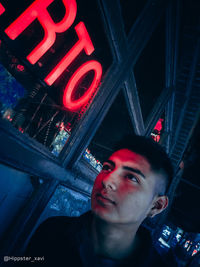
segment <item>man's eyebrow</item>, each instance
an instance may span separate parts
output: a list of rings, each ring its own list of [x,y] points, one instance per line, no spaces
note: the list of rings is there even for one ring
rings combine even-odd
[[[123,169],[131,171],[138,174],[144,178],[146,178],[144,174],[138,169],[127,166],[123,166]]]
[[[140,175],[145,179],[146,178],[144,174],[138,169],[131,167],[127,166],[123,166],[123,169],[131,171]],[[115,164],[112,160],[107,160],[103,163],[108,163],[112,165],[114,168]]]

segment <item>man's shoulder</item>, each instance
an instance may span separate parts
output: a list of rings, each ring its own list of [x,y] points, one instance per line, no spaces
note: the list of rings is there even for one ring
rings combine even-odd
[[[37,229],[37,231],[41,231],[48,232],[53,229],[54,229],[54,232],[58,232],[62,231],[62,233],[69,229],[69,226],[76,228],[80,225],[81,226],[84,220],[85,221],[90,216],[90,212],[87,212],[82,215],[77,217],[59,216],[55,216],[47,218],[46,220],[41,223]]]
[[[36,236],[42,238],[43,238],[48,235],[48,239],[53,238],[51,237],[55,236],[59,237],[59,233],[65,234],[67,230],[68,230],[70,226],[74,226],[75,227],[78,223],[80,219],[77,217],[76,217],[57,216],[53,217],[50,217],[45,220],[38,226],[33,235],[33,239]]]
[[[86,214],[76,217],[59,216],[51,217],[42,222],[36,230],[30,240],[26,250],[26,254],[33,254],[34,251],[40,252],[45,251],[58,250],[63,248],[61,247],[67,247],[70,242],[75,242],[75,235],[80,232],[84,221],[86,220],[89,215],[87,212]]]
[[[80,217],[76,217],[60,216],[52,216],[54,217],[50,217],[43,221],[38,227],[38,229],[42,229],[46,230],[53,227],[55,230],[55,228],[59,230],[59,229],[61,230],[62,228],[71,224],[73,225],[78,223],[80,219]]]

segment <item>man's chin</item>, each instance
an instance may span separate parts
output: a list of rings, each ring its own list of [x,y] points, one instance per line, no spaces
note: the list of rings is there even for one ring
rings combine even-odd
[[[93,211],[92,212],[95,216],[96,217],[101,220],[111,223],[114,223],[115,222],[113,217],[110,211],[106,209],[100,208],[95,208],[91,210]]]

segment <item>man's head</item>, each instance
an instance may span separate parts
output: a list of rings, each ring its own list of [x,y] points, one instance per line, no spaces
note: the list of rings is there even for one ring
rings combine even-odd
[[[103,169],[97,177],[94,184],[92,195],[92,209],[95,214],[105,220],[115,223],[133,223],[139,226],[146,217],[152,217],[161,212],[168,206],[168,199],[165,193],[166,189],[173,174],[173,170],[169,159],[166,154],[160,146],[152,140],[144,137],[136,136],[129,136],[116,145],[116,150],[103,165]]]
[[[159,194],[166,194],[173,178],[173,167],[171,161],[166,153],[162,147],[156,142],[151,138],[149,138],[142,136],[132,135],[128,135],[115,145],[114,151],[116,151],[125,148],[130,150],[144,157],[149,163],[153,172],[163,174],[164,182],[163,186],[160,190]]]

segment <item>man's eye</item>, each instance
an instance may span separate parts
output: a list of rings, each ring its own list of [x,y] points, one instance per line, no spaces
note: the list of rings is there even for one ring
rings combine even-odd
[[[111,166],[107,164],[104,164],[102,168],[102,170],[106,171],[110,171],[111,170]]]
[[[133,181],[138,182],[138,180],[135,175],[131,174],[127,174],[125,177],[128,179],[132,180]]]

